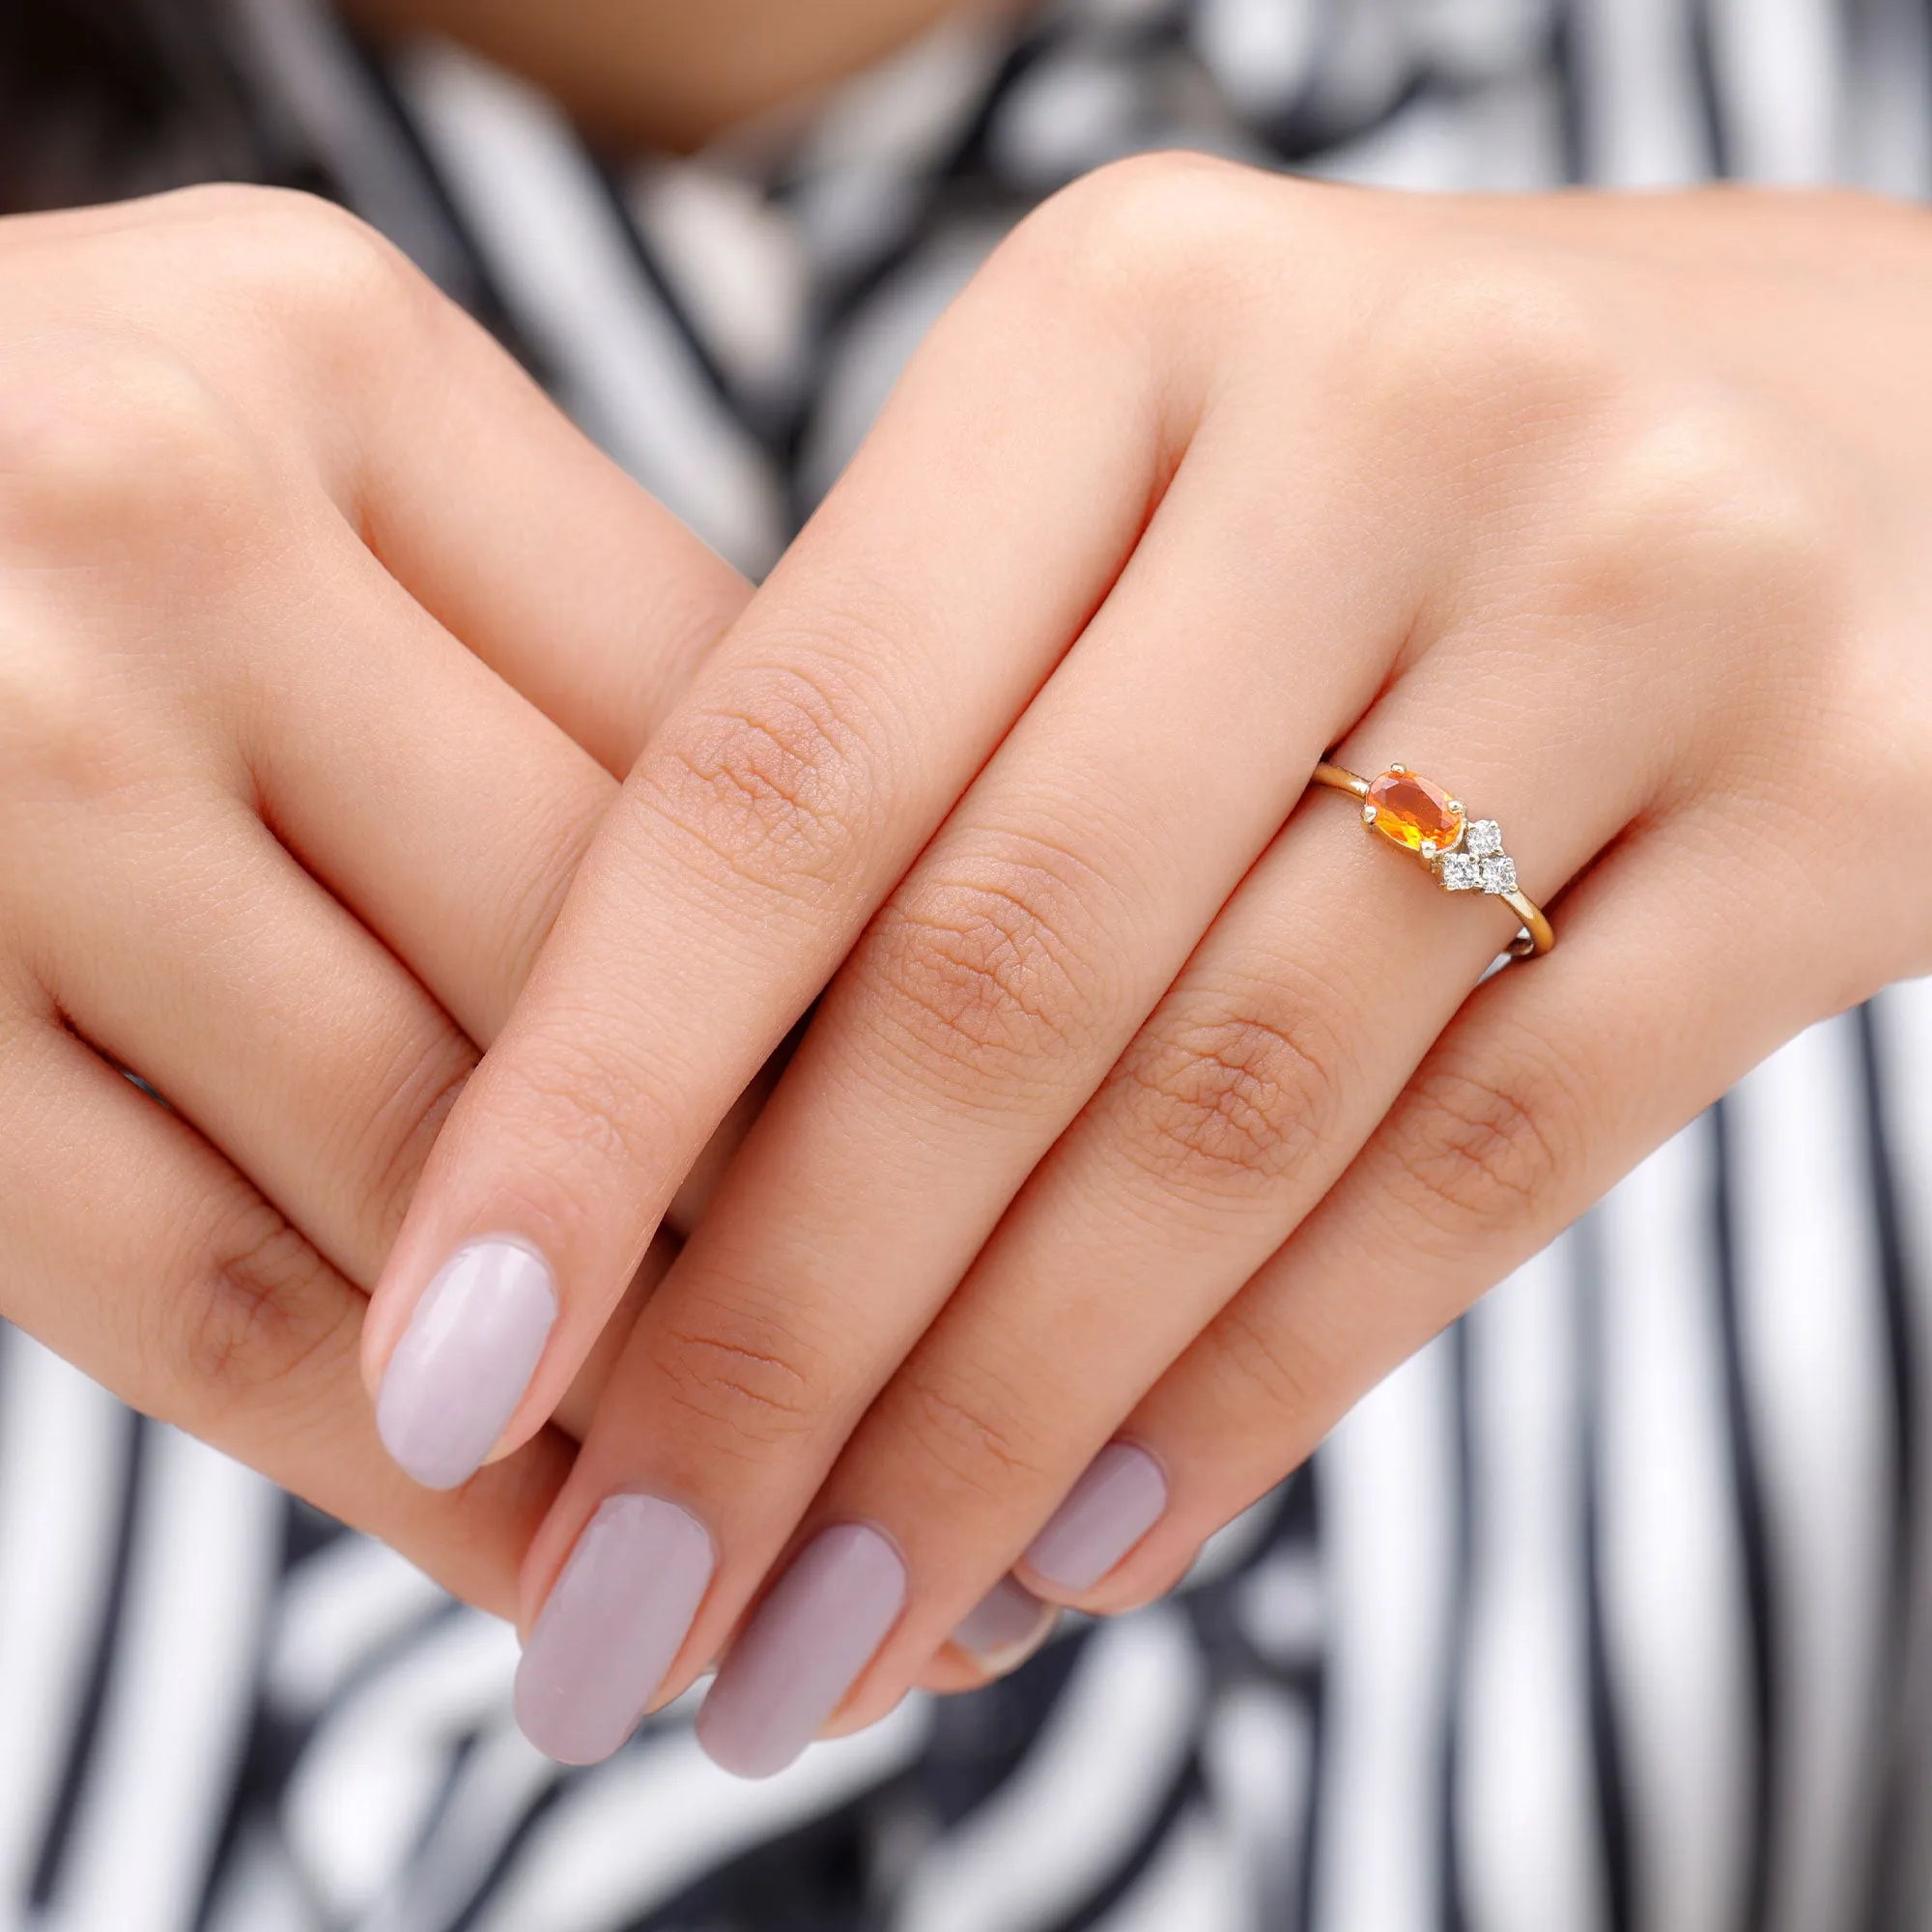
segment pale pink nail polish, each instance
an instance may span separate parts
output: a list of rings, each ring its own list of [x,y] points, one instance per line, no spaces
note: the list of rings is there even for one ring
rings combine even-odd
[[[628,1493],[608,1496],[585,1526],[551,1592],[519,1662],[513,1703],[518,1723],[531,1743],[560,1763],[586,1765],[607,1758],[630,1737],[681,1648],[705,1594],[714,1567],[713,1544],[701,1524],[685,1510],[649,1494]]]
[[[1026,1561],[1043,1580],[1069,1592],[1085,1591],[1105,1577],[1154,1524],[1166,1507],[1167,1486],[1160,1466],[1146,1450],[1125,1442],[1109,1443],[1094,1460],[1026,1552]]]
[[[377,1403],[378,1431],[390,1455],[415,1481],[435,1489],[455,1489],[475,1473],[497,1442],[529,1384],[556,1317],[557,1301],[550,1267],[535,1248],[519,1238],[498,1236],[475,1240],[458,1250],[433,1279],[417,1304],[384,1372]]]
[[[696,1722],[698,1741],[723,1768],[749,1778],[771,1776],[794,1761],[828,1720],[898,1617],[908,1586],[904,1565],[888,1538],[867,1525],[847,1522],[822,1531],[794,1560],[727,1654]]]
[[[1014,1668],[1044,1642],[1058,1617],[1057,1609],[1033,1595],[1009,1576],[1002,1578],[954,1628],[951,1640],[988,1671],[1004,1672]]]

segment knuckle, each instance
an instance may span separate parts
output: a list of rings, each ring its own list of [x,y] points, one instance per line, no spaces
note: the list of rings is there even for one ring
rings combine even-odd
[[[662,1171],[667,1151],[678,1145],[679,1123],[665,1096],[671,1088],[622,1047],[645,1032],[644,1016],[619,989],[606,985],[592,1009],[567,1002],[554,1004],[516,1037],[514,1053],[497,1052],[491,1061],[488,1107],[492,1128],[503,1127],[528,1172],[543,1176],[541,1216],[566,1225],[592,1226],[609,1216],[608,1197],[613,1177],[654,1177]]]
[[[107,665],[78,646],[74,637],[37,614],[0,609],[0,793],[8,807],[89,804],[154,793],[167,782],[156,770],[153,725]],[[22,870],[26,854],[15,850],[10,855]]]
[[[298,190],[229,185],[204,189],[203,211],[222,231],[230,272],[278,325],[295,327],[346,353],[366,352],[377,330],[391,351],[398,319],[424,304],[431,285],[378,231],[337,204]]]
[[[1144,270],[1150,248],[1156,254],[1196,244],[1226,210],[1246,208],[1255,177],[1251,171],[1199,152],[1173,151],[1140,154],[1117,159],[1086,172],[1041,206],[1034,217],[1043,242],[1078,272]]]
[[[1838,627],[1831,619],[1844,589],[1836,560],[1852,551],[1839,538],[1845,494],[1811,465],[1796,463],[1776,433],[1747,407],[1694,391],[1654,400],[1637,412],[1631,429],[1595,471],[1595,486],[1578,521],[1568,573],[1589,604],[1632,620],[1682,625],[1690,612],[1713,614],[1726,625],[1749,624],[1755,637],[1814,636]]]
[[[1196,997],[1173,1002],[1154,1014],[1120,1070],[1126,1102],[1121,1130],[1128,1156],[1168,1191],[1213,1200],[1272,1187],[1293,1172],[1335,1132],[1347,1081],[1346,1053],[1316,999],[1297,1004],[1267,995],[1264,1011],[1255,1003]]]
[[[704,1427],[706,1443],[751,1459],[800,1440],[822,1424],[821,1367],[816,1351],[793,1323],[770,1313],[711,1297],[699,1306],[682,1306],[652,1326],[648,1348],[649,1366],[662,1393],[679,1414]]]
[[[1375,327],[1362,331],[1354,348],[1357,392],[1352,400],[1393,437],[1411,440],[1415,434],[1453,439],[1461,449],[1535,452],[1539,440],[1525,436],[1525,422],[1563,423],[1578,434],[1629,390],[1635,372],[1617,314],[1558,271],[1511,252],[1460,246],[1452,257],[1437,257],[1426,272],[1409,271],[1383,280]]]
[[[1258,1307],[1243,1295],[1225,1307],[1208,1333],[1209,1351],[1207,1364],[1214,1412],[1231,1418],[1258,1413],[1267,1416],[1270,1432],[1307,1420],[1321,1422],[1346,1399],[1326,1359],[1303,1325],[1292,1329],[1265,1318],[1265,1304]]]
[[[190,1390],[242,1402],[287,1384],[311,1358],[340,1337],[359,1302],[317,1250],[269,1204],[250,1200],[212,1233],[175,1293],[157,1301],[169,1326],[156,1358],[179,1363]]]
[[[1424,1223],[1458,1242],[1481,1229],[1540,1216],[1572,1169],[1567,1123],[1574,1108],[1552,1065],[1526,1051],[1478,1064],[1447,1057],[1423,1067],[1390,1122],[1380,1154],[1393,1171],[1399,1192],[1419,1213]]]
[[[977,1084],[990,1078],[1022,1078],[1032,1087],[1090,1038],[1105,995],[1091,938],[1094,923],[1087,902],[1092,889],[1077,862],[1031,840],[1015,839],[946,862],[946,868],[922,877],[883,909],[862,952],[861,984],[885,1036],[904,1044],[922,1076],[950,1069]]]
[[[952,1490],[985,1502],[1009,1507],[1016,1496],[1041,1486],[1049,1472],[1029,1444],[1011,1391],[989,1373],[971,1377],[957,1363],[947,1375],[911,1365],[898,1392],[895,1418],[920,1455]]]
[[[813,899],[826,891],[891,815],[890,790],[853,681],[821,665],[809,671],[797,666],[740,672],[728,700],[715,700],[645,756],[637,781],[642,799],[740,880]]]
[[[263,494],[264,464],[237,416],[187,362],[158,343],[105,331],[82,330],[64,337],[58,356],[32,350],[9,355],[0,371],[0,521],[10,544],[44,563],[138,563],[145,573],[159,563],[171,578],[230,554],[229,539],[252,525]]]
[[[1157,291],[1201,298],[1203,276],[1233,291],[1248,273],[1249,245],[1269,224],[1283,196],[1282,184],[1257,172],[1200,153],[1165,152],[1131,156],[1092,169],[1046,200],[1017,227],[994,258],[1001,271],[1050,295],[1054,313],[1094,309],[1132,313]]]

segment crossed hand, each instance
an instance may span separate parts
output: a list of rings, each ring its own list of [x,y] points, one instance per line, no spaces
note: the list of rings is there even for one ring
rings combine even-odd
[[[1114,1612],[1173,1584],[1205,1538],[1305,1458],[1350,1404],[1785,1037],[1932,960],[1921,799],[1932,757],[1932,239],[1921,213],[1848,197],[1406,199],[1164,156],[1093,175],[1020,226],[930,335],[846,475],[755,595],[582,440],[480,332],[350,217],[299,199],[231,188],[0,225],[0,1307],[126,1398],[239,1456],[526,1629],[519,1716],[555,1755],[593,1760],[721,1658],[699,1734],[728,1767],[773,1772],[820,1731],[876,1719],[914,1682],[959,1689],[1024,1656],[1060,1604]],[[1561,943],[1485,977],[1520,929],[1496,856]],[[1382,782],[1380,823],[1311,778],[1321,760]]]

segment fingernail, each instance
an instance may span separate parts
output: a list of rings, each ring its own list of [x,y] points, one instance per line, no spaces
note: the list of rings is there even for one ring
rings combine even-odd
[[[494,1237],[470,1242],[453,1254],[425,1291],[386,1369],[376,1405],[379,1433],[391,1457],[416,1481],[433,1489],[452,1489],[467,1481],[484,1462],[518,1406],[541,1356],[556,1314],[556,1298],[550,1269],[536,1249],[518,1239]]]
[[[1036,1651],[1051,1632],[1059,1614],[1056,1607],[1039,1600],[1010,1577],[1003,1577],[959,1623],[952,1633],[952,1641],[989,1673],[1004,1674],[1013,1669]]]
[[[636,1727],[674,1660],[703,1599],[715,1564],[712,1544],[702,1525],[682,1508],[646,1493],[608,1496],[583,1529],[554,1586],[525,1648],[515,1680],[514,1708],[518,1723],[532,1745],[563,1764],[597,1763],[620,1747]]]
[[[896,1620],[905,1598],[907,1579],[902,1560],[885,1536],[863,1524],[845,1523],[825,1530],[803,1550],[766,1599],[725,1658],[696,1720],[697,1740],[716,1763],[744,1777],[769,1776],[799,1756],[827,1721]]]
[[[1144,1536],[1166,1509],[1167,1490],[1164,1475],[1152,1456],[1136,1446],[1115,1441],[1098,1454],[1027,1550],[1025,1560],[1040,1578],[1066,1591],[1083,1591],[1100,1580]]]

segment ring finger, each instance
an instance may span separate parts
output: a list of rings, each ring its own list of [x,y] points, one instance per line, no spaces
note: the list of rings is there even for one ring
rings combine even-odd
[[[1777,866],[1728,808],[1691,808],[1618,845],[1566,901],[1565,945],[1547,969],[1501,976],[1456,1017],[1341,1181],[1125,1417],[1122,1433],[1150,1448],[1170,1474],[1170,1492],[1158,1523],[1082,1600],[1090,1608],[1119,1609],[1166,1586],[1204,1538],[1302,1461],[1357,1398],[1566,1225],[1768,1052],[1816,1016],[1798,972],[1798,930],[1833,910],[1808,898],[1790,874],[1752,881],[1752,867]],[[1755,952],[1753,1002],[1738,1002],[1731,989],[1733,923],[1723,918],[1686,922],[1685,905],[1760,893],[1788,905],[1794,943]],[[1723,873],[1714,871],[1713,851],[1728,854]]]

